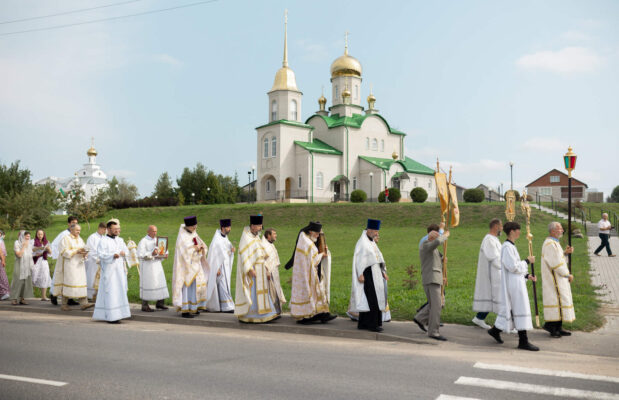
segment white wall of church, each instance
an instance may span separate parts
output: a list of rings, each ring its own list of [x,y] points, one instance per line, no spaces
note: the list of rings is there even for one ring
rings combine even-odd
[[[313,195],[314,202],[328,202],[333,201],[334,190],[331,180],[342,173],[340,169],[341,156],[338,156],[316,153],[314,155],[314,171],[313,175],[314,187]],[[344,183],[342,181],[341,193],[345,194],[346,192]]]
[[[302,110],[302,93],[298,92],[282,90],[278,90],[269,93],[269,116],[268,121],[271,122],[279,120],[287,120],[301,122]],[[296,104],[292,104],[294,100]]]

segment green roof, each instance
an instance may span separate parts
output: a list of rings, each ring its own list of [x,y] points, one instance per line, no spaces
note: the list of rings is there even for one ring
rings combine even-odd
[[[331,182],[337,182],[341,180],[349,181],[348,180],[348,178],[344,175],[338,175],[332,179]]]
[[[398,172],[391,177],[394,178],[399,178],[406,173],[403,171],[399,171],[401,172]]]
[[[254,129],[258,129],[269,126],[281,124],[295,126],[304,128],[313,129],[313,126],[302,123],[301,122],[282,119],[282,120],[273,121],[264,125],[259,126]]]
[[[429,175],[434,175],[434,170],[408,157],[405,157],[405,160],[399,160],[387,159],[374,157],[362,156],[358,157],[382,169],[387,170],[396,162],[402,165],[402,166],[406,172]],[[396,174],[395,178],[401,176]]]
[[[360,128],[364,120],[370,116],[374,116],[378,117],[383,120],[387,126],[390,133],[398,135],[406,136],[406,133],[390,127],[388,123],[385,118],[378,114],[360,115],[362,114],[354,114],[350,117],[342,117],[338,114],[334,114],[329,116],[315,114],[306,120],[307,124],[312,117],[318,117],[323,119],[327,125],[329,129],[335,127],[344,126],[356,128]]]
[[[294,143],[300,146],[306,150],[310,152],[326,154],[337,155],[342,155],[343,153],[333,147],[322,141],[318,139],[313,139],[313,142],[294,141]]]

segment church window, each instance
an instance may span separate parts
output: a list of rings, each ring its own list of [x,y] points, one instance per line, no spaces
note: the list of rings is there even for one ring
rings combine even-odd
[[[269,142],[268,138],[264,138],[263,144],[264,142],[263,154],[263,158],[268,158]]]
[[[359,86],[357,85],[355,85],[355,99],[358,100],[359,98]]]
[[[300,175],[298,175],[298,188],[301,189],[302,187],[302,176]]]
[[[274,100],[272,101],[271,114],[271,120],[273,121],[277,120],[277,113],[278,109],[277,108],[277,104],[276,100]]]
[[[369,137],[366,137],[366,141],[364,142],[366,142],[365,146],[366,150],[369,150],[369,145],[370,141]]]
[[[277,139],[274,135],[271,139],[271,157],[276,157],[277,155]]]
[[[385,141],[381,139],[381,152],[384,152],[385,150]]]
[[[316,187],[319,189],[323,189],[323,187],[324,177],[322,172],[318,172],[316,176]]]
[[[418,180],[416,177],[414,180],[414,186],[415,188],[418,187]]]
[[[291,118],[293,121],[297,121],[297,101],[295,100],[291,100],[290,107],[291,113],[290,111],[291,117]]]
[[[83,175],[86,175],[86,172],[84,170]]]
[[[372,140],[372,150],[377,151],[378,149],[378,142],[376,138],[375,138],[373,139]]]
[[[353,190],[356,190],[357,188],[357,177],[353,177]]]
[[[429,180],[428,183],[428,188],[431,189],[432,189],[432,180]]]
[[[338,99],[339,99],[339,89],[337,85],[335,87],[335,98]]]
[[[266,183],[266,192],[270,192],[271,190],[270,180],[267,180]]]

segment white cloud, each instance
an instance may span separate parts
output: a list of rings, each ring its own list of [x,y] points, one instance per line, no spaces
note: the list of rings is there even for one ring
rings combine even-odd
[[[590,72],[600,68],[605,60],[594,51],[583,47],[566,47],[557,51],[540,51],[535,53],[524,55],[517,60],[517,65],[523,69],[534,70],[543,70],[565,74],[583,72]]]
[[[168,54],[157,54],[153,56],[153,60],[158,63],[169,65],[175,67],[179,67],[183,66],[184,63],[178,59]]]
[[[527,150],[531,151],[548,152],[555,152],[560,151],[567,148],[564,142],[556,138],[535,137],[526,140],[523,144],[522,147]]]

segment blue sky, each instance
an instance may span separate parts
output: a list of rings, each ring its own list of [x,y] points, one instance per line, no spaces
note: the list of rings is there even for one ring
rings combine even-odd
[[[571,144],[579,157],[575,177],[608,194],[618,183],[616,161],[619,138],[619,2],[613,1],[384,1],[245,1],[225,0],[166,12],[47,31],[5,35],[10,32],[68,24],[188,4],[197,0],[143,0],[81,13],[0,25],[0,162],[9,163],[18,159],[33,172],[33,178],[69,176],[85,162],[91,135],[99,152],[98,162],[108,174],[126,178],[137,185],[142,196],[150,194],[159,175],[165,171],[177,178],[184,167],[200,162],[220,174],[238,174],[244,184],[256,154],[255,128],[268,120],[267,94],[282,58],[284,8],[289,10],[289,63],[303,92],[303,120],[317,110],[322,85],[330,94],[329,66],[343,51],[345,31],[349,31],[350,54],[359,59],[363,67],[363,99],[372,83],[377,107],[393,126],[408,133],[405,154],[432,167],[438,155],[444,166],[453,165],[456,182],[464,186],[510,184],[509,161],[514,161],[514,185],[517,190],[552,168],[562,168],[562,156]],[[61,1],[7,0],[0,2],[0,22],[120,2],[116,0]]]

